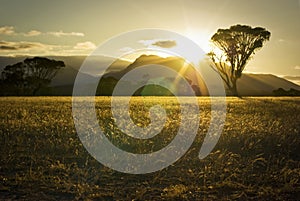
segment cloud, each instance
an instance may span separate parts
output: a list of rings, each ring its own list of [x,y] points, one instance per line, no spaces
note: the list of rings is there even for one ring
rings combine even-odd
[[[300,86],[300,76],[286,76],[282,77]]]
[[[0,55],[3,56],[17,56],[15,55],[32,56],[55,55],[59,54],[62,50],[66,48],[71,48],[68,46],[54,45],[46,44],[38,42],[34,42],[22,41],[18,42],[4,41],[0,41]]]
[[[146,46],[150,46],[158,40],[156,39],[157,40],[154,39],[152,40],[139,40],[138,42]]]
[[[55,45],[42,43],[38,42],[22,41],[17,42],[17,41],[11,42],[13,41],[6,41],[2,40],[1,42],[0,40],[0,55],[3,56],[27,55],[28,56],[32,55],[33,56],[40,55],[38,56],[48,55],[46,56],[53,55],[64,55],[62,56],[71,55],[88,55],[92,50],[96,48],[95,44],[89,41],[78,43],[74,45]]]
[[[296,70],[300,70],[300,65],[299,67],[298,65],[293,68]]]
[[[36,30],[32,30],[24,34],[24,36],[29,36],[27,37],[33,36],[37,36],[42,34],[42,32]]]
[[[0,34],[5,35],[15,35],[16,34],[13,26],[2,26],[4,27],[0,27]]]
[[[284,76],[284,78],[291,80],[300,80],[300,76]]]
[[[130,47],[124,47],[119,50],[122,52],[126,52],[124,53],[128,52],[132,52],[136,50],[135,49]]]
[[[171,48],[177,45],[176,42],[177,41],[171,40],[166,40],[164,41],[159,41],[152,43],[152,45],[157,46],[164,48]]]
[[[66,36],[78,36],[83,37],[84,35],[84,33],[76,32],[67,32],[60,31],[56,32],[47,32],[47,34],[52,35],[57,37]]]
[[[64,32],[61,30],[62,31],[50,32],[46,32],[44,33],[40,31],[36,30],[30,30],[29,32],[25,33],[20,32],[16,32],[14,27],[12,26],[4,26],[0,27],[0,35],[11,35],[9,36],[15,35],[19,35],[29,37],[41,35],[50,35],[58,37],[67,36],[74,36],[81,37],[85,36],[84,33],[76,32]]]
[[[154,39],[150,40],[142,40],[138,41],[138,42],[143,44],[148,47],[151,46],[156,46],[164,48],[171,48],[177,45],[176,41],[174,40],[157,39]]]
[[[79,50],[91,50],[96,48],[96,45],[93,43],[89,41],[84,42],[78,43],[74,46],[74,49]]]
[[[41,49],[41,48],[43,49],[47,47],[47,45],[37,42],[25,42],[27,41],[16,42],[0,41],[0,50],[20,50],[37,49],[35,48]]]

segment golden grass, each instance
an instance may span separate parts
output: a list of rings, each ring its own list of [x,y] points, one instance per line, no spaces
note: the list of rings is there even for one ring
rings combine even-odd
[[[90,156],[82,145],[76,133],[72,117],[71,97],[0,97],[0,104],[1,166],[0,173],[0,199],[54,200],[192,200],[295,200],[300,197],[300,98],[228,98],[227,118],[223,133],[217,145],[210,155],[202,160],[198,159],[199,150],[210,121],[210,102],[208,98],[199,98],[199,104],[201,108],[201,117],[200,128],[195,142],[186,154],[178,161],[164,170],[144,175],[134,175],[119,173],[103,166]],[[123,134],[114,127],[110,109],[110,99],[106,97],[98,97],[96,105],[100,126],[107,131],[107,135],[115,144],[128,151],[140,153],[146,153],[157,150],[169,143],[176,133],[180,119],[178,105],[175,99],[167,97],[158,98],[150,97],[144,98],[136,97],[131,100],[131,116],[136,123],[146,127],[149,122],[148,108],[155,103],[159,102],[166,108],[168,116],[167,123],[162,133],[146,142],[138,141]]]

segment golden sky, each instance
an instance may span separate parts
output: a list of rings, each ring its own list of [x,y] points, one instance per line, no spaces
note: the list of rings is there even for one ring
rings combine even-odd
[[[246,67],[246,72],[267,73],[281,75],[300,76],[300,0],[294,0],[214,0],[210,1],[202,0],[141,0],[137,1],[131,0],[91,0],[87,1],[75,0],[46,1],[34,0],[19,1],[15,0],[0,0],[0,55],[4,56],[15,55],[87,55],[101,43],[116,35],[137,29],[152,28],[159,28],[177,32],[190,38],[202,47],[205,51],[209,51],[209,38],[220,28],[226,28],[236,24],[246,24],[254,27],[259,26],[263,27],[271,32],[271,40],[256,54]]]

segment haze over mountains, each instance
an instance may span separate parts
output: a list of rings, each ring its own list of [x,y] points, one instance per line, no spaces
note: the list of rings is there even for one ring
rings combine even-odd
[[[97,82],[97,78],[102,74],[104,80],[109,78],[111,80],[117,81],[129,71],[142,65],[153,64],[163,65],[169,67],[178,72],[180,72],[180,70],[184,64],[184,60],[174,57],[164,58],[153,55],[142,55],[133,62],[102,56],[89,59],[89,72],[80,72],[85,78],[87,84],[93,84]],[[281,88],[288,90],[292,88],[300,91],[300,86],[283,78],[281,78],[271,74],[243,74],[242,78],[238,82],[238,90],[240,95],[245,96],[269,96],[274,95],[272,91]],[[66,67],[62,68],[54,78],[49,87],[51,90],[51,94],[46,94],[49,92],[41,92],[41,95],[72,95],[73,85],[77,74],[82,64],[86,57],[84,56],[48,56],[48,58],[65,61]],[[182,75],[186,78],[192,87],[197,92],[196,95],[208,95],[205,85],[200,76],[195,76],[192,66],[188,66]],[[13,64],[23,60],[27,57],[23,56],[19,56],[17,57],[0,57],[0,70],[2,71],[5,66]],[[172,81],[167,79],[168,75],[161,72],[157,72],[161,79],[167,81]],[[105,72],[103,71],[111,61],[114,61]],[[178,93],[184,95],[184,91],[182,90]],[[180,89],[180,86],[176,87]]]

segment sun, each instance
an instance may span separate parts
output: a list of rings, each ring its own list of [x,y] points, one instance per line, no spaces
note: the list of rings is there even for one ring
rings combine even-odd
[[[185,31],[185,36],[193,41],[200,46],[203,50],[203,51],[207,53],[211,51],[212,49],[212,45],[210,41],[211,35],[211,34],[204,30],[200,30],[189,28]]]

